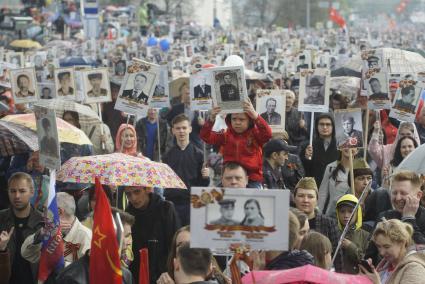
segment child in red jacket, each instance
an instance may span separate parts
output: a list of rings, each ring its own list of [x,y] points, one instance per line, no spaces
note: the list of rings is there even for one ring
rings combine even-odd
[[[263,179],[262,170],[262,146],[272,137],[271,128],[267,123],[255,110],[250,101],[244,102],[243,113],[238,113],[228,114],[225,120],[228,127],[226,131],[216,132],[212,131],[216,116],[221,111],[220,107],[214,107],[211,113],[209,120],[205,122],[200,132],[200,137],[205,142],[222,148],[223,158],[223,163],[232,162],[237,162],[247,170],[249,181],[249,187],[261,188]]]

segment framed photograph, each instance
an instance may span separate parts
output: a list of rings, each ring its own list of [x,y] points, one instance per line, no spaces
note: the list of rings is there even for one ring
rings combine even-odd
[[[363,69],[367,72],[380,72],[383,66],[382,57],[382,52],[376,51],[378,50],[366,50],[362,51],[361,56],[361,57],[363,61]]]
[[[111,97],[108,69],[106,68],[98,68],[94,69],[85,70],[81,71],[83,84],[82,87],[84,95],[84,102],[89,104],[93,103],[108,102],[112,101]]]
[[[165,107],[170,107],[169,90],[168,64],[163,64],[161,65],[160,66],[160,72],[158,84],[156,86],[150,102],[150,107],[159,109]]]
[[[223,67],[209,68],[211,76],[211,81],[213,84],[212,94],[214,105],[221,107],[222,113],[235,113],[243,111],[243,102],[248,99],[244,70],[242,66],[235,66],[231,67]]]
[[[196,110],[203,111],[210,110],[212,106],[212,79],[210,74],[208,70],[204,70],[195,73],[190,76],[190,91],[191,103],[190,105],[192,110]]]
[[[48,61],[46,64],[46,68],[44,68],[44,77],[43,81],[49,81],[54,83],[55,77],[55,69],[58,68],[59,68],[59,60],[55,59],[51,61]]]
[[[44,82],[42,83],[38,83],[37,86],[38,84],[39,95],[41,100],[52,99],[56,98],[55,85],[54,83],[50,82]]]
[[[260,73],[266,73],[268,70],[268,66],[266,60],[264,56],[260,56],[255,62],[254,67],[254,71]]]
[[[288,233],[289,191],[277,190],[258,191],[254,189],[212,188],[193,187],[191,190],[191,214],[190,223],[192,235],[190,245],[196,248],[209,248],[215,251],[229,251],[230,246],[237,244],[249,246],[251,250],[282,250],[284,251],[288,249]]]
[[[350,148],[359,148],[363,147],[363,130],[361,110],[360,108],[355,108],[351,109],[345,109],[335,110],[334,114],[335,118],[335,126],[337,145],[337,149]]]
[[[29,68],[14,69],[9,72],[13,96],[15,104],[34,102],[38,100],[38,96],[37,83],[35,75],[35,71],[33,67],[27,67]]]
[[[122,60],[118,60],[114,65],[114,75],[118,77],[124,77],[127,68],[127,64],[126,60],[120,59]]]
[[[397,119],[401,121],[414,122],[415,120],[415,115],[419,106],[418,102],[422,91],[425,87],[425,83],[407,79],[404,79],[399,81],[399,89],[390,112],[390,116]]]
[[[394,102],[394,100],[397,94],[399,87],[399,83],[402,79],[402,74],[398,73],[390,73],[388,76],[388,87],[391,103],[391,107]]]
[[[178,70],[182,71],[183,69],[183,62],[182,64],[183,60],[180,58],[176,58],[178,59],[174,60],[172,69],[174,70]]]
[[[194,54],[192,45],[185,45],[184,48],[184,52],[185,58],[189,59],[190,58],[194,55],[192,54]]]
[[[76,99],[76,89],[74,73],[74,68],[72,67],[67,67],[65,68],[58,68],[54,70],[55,75],[55,81],[57,97],[58,98],[66,100],[70,100],[75,101]]]
[[[56,122],[56,118],[55,111],[40,106],[34,105],[34,112],[36,120],[37,133],[39,145],[40,157],[40,164],[50,169],[54,169],[59,170],[61,165],[60,152],[60,147]]]
[[[316,69],[305,69],[300,72],[299,91],[299,101],[298,110],[302,111],[317,112],[328,112],[329,100],[330,78],[330,73],[329,69],[323,69],[320,68]]]
[[[151,98],[159,81],[160,71],[160,66],[137,59],[135,59],[127,69],[127,72],[120,90],[115,106],[115,108],[124,112],[144,117],[146,116]]]
[[[296,72],[300,72],[303,69],[311,69],[311,52],[308,50],[304,50],[304,52],[300,54],[297,58],[297,61]]]
[[[323,53],[325,54],[320,54],[320,55],[316,57],[316,62],[315,67],[318,68],[330,68],[330,55],[327,53]]]
[[[368,90],[368,107],[371,109],[391,109],[391,101],[389,95],[387,74],[384,72],[378,72],[380,73],[375,73],[372,77],[367,80]]]
[[[286,67],[285,60],[282,58],[277,58],[274,62],[273,67],[273,71],[284,75],[285,73],[286,75]]]
[[[12,63],[13,64],[17,67],[25,67],[24,53],[22,52],[7,52],[6,55],[6,62]]]
[[[282,132],[285,128],[285,110],[286,102],[285,91],[276,89],[271,90],[259,89],[256,94],[256,110],[260,115],[270,126],[273,132]]]

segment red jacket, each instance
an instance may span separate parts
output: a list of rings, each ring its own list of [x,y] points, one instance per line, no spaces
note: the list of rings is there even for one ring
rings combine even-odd
[[[233,129],[230,122],[230,114],[226,118],[227,130],[219,132],[212,132],[213,124],[208,120],[206,121],[200,132],[201,139],[207,143],[217,146],[222,147],[223,158],[223,162],[237,162],[247,170],[249,178],[249,180],[261,182],[263,181],[262,168],[262,146],[271,138],[272,134],[271,129],[264,119],[260,116],[254,121],[250,119],[250,127],[244,132],[240,134],[236,133]]]

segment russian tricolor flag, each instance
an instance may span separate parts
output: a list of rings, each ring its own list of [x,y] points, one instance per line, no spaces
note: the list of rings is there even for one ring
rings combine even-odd
[[[60,223],[56,199],[55,182],[56,179],[55,174],[55,170],[50,170],[49,187],[49,192],[44,215],[45,222],[44,229],[47,234],[42,244],[41,254],[39,264],[38,280],[43,282],[46,281],[48,277],[54,270],[63,268],[64,264],[64,256],[63,258],[64,245],[61,232]]]

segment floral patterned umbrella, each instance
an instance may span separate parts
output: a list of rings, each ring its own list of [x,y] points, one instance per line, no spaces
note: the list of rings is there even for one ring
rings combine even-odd
[[[112,154],[91,156],[79,157],[73,157],[63,164],[57,175],[57,180],[64,182],[79,183],[95,183],[95,177],[99,177],[101,184],[116,186],[137,186],[152,187],[175,188],[181,188],[185,190],[186,186],[178,176],[168,165],[161,163],[151,161],[145,158],[131,156],[120,153],[114,153]]]

